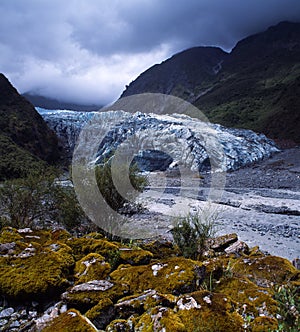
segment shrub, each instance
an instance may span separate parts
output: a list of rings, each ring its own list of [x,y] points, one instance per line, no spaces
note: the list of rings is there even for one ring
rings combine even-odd
[[[55,221],[63,225],[69,230],[79,225],[84,215],[77,201],[73,188],[65,188],[54,182],[59,173],[53,168],[43,168],[39,171],[31,171],[26,177],[12,180],[8,180],[2,183],[0,187],[0,203],[1,225],[6,225],[18,228],[24,228],[28,227],[33,228],[44,225],[47,220]]]
[[[128,168],[128,164],[125,163],[117,166],[116,177],[112,177],[111,163],[112,159],[110,159],[102,164],[97,166],[95,172],[96,176],[96,180],[100,191],[106,201],[113,210],[120,212],[124,212],[124,207],[131,205],[131,210],[133,207],[131,203],[135,201],[136,195],[135,191],[142,191],[148,183],[147,178],[139,173],[139,170],[136,164],[130,165],[129,170],[129,178],[131,183],[130,187],[126,182],[126,175]],[[120,188],[125,192],[125,198],[120,194],[116,188],[114,183],[117,183]],[[126,212],[131,212],[127,210]],[[133,187],[135,190],[132,190]]]
[[[173,236],[174,241],[179,248],[183,256],[187,258],[191,258],[195,259],[197,256],[202,254],[205,248],[205,244],[206,240],[213,237],[217,231],[216,222],[219,216],[218,212],[209,207],[205,209],[198,209],[196,213],[188,213],[187,217],[181,218],[183,217],[175,219],[175,224],[171,232]]]

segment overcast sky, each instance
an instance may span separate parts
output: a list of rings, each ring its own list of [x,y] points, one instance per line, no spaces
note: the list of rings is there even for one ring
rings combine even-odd
[[[229,52],[239,39],[260,31],[283,20],[300,21],[300,0],[294,0],[0,0],[0,72],[4,73],[18,90],[22,93],[29,91],[33,93],[58,99],[80,103],[89,103],[105,104],[113,101],[119,97],[126,85],[136,78],[139,74],[154,64],[159,63],[173,54],[190,47],[204,45],[220,46]]]

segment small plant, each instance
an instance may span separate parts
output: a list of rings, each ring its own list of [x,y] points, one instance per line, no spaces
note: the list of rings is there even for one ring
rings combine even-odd
[[[201,256],[205,248],[205,244],[207,240],[215,235],[217,230],[216,221],[219,217],[219,213],[215,210],[209,207],[204,209],[199,209],[194,213],[188,213],[187,217],[181,218],[177,218],[175,221],[175,225],[172,230],[172,234],[175,242],[179,248],[183,256],[187,258],[191,258],[195,259],[199,255]]]
[[[300,330],[300,291],[299,287],[291,285],[281,285],[283,286],[276,287],[274,297],[276,301],[277,299],[278,305],[278,313],[279,327],[277,331],[279,332],[283,331],[288,332],[296,332]]]

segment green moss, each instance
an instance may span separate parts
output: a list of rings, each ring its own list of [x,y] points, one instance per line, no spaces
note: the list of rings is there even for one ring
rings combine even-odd
[[[48,324],[48,326],[43,329],[42,332],[51,332],[55,331],[64,332],[96,332],[98,331],[94,325],[85,317],[80,314],[80,312],[74,309],[71,309],[66,312],[60,315]]]
[[[154,289],[162,293],[180,293],[194,290],[196,286],[198,278],[197,270],[201,269],[202,263],[180,257],[175,257],[166,260],[162,260],[145,266],[125,266],[123,265],[119,266],[117,270],[113,271],[110,275],[112,279],[119,283],[126,283],[130,288],[131,293],[139,293],[149,289]]]
[[[77,277],[76,284],[83,283],[93,280],[98,280],[105,279],[108,275],[111,269],[110,264],[106,262],[104,257],[96,253],[90,253],[77,262],[74,271],[75,277]]]

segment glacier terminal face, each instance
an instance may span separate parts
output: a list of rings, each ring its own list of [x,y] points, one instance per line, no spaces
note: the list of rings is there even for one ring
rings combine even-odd
[[[95,162],[99,163],[108,158],[121,146],[126,146],[129,150],[133,145],[135,149],[135,160],[142,170],[147,171],[163,170],[178,165],[183,165],[194,171],[205,171],[212,168],[222,171],[232,171],[268,157],[278,151],[275,143],[264,135],[256,133],[250,130],[227,128],[217,124],[208,123],[182,114],[162,115],[151,113],[131,113],[120,111],[112,111],[105,114],[101,112],[81,112],[65,110],[45,110],[37,107],[37,110],[42,116],[50,128],[55,131],[64,147],[71,157],[80,133],[83,127],[88,124],[93,127],[93,135],[97,136],[97,131],[109,124],[110,118],[114,118],[114,126],[109,129],[104,138],[100,134]],[[222,151],[220,154],[220,146]]]

